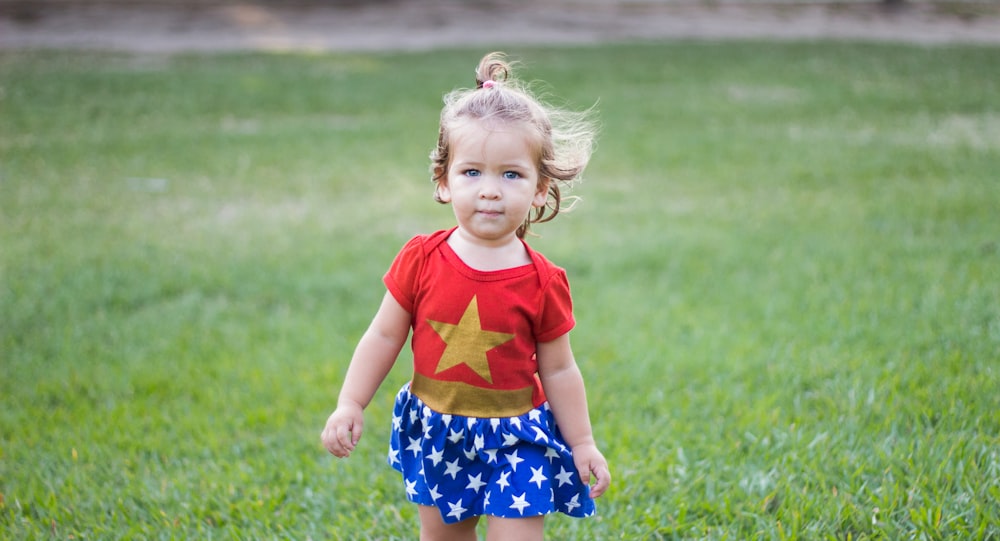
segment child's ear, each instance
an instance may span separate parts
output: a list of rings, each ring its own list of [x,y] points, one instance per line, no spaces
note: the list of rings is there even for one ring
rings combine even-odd
[[[439,182],[436,186],[434,194],[434,198],[436,202],[444,204],[451,202],[451,197],[450,190],[446,182]]]
[[[537,208],[545,206],[548,199],[548,195],[551,178],[543,178],[539,181],[537,190],[532,201],[532,206]]]
[[[435,182],[434,200],[439,203],[445,204],[451,201],[450,191],[447,186],[446,169],[442,166],[435,166],[432,171],[432,178]]]

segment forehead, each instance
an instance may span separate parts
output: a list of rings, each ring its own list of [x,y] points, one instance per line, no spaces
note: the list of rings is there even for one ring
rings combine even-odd
[[[539,134],[530,123],[521,121],[505,121],[494,119],[459,119],[453,123],[449,132],[449,141],[455,152],[466,151],[486,150],[487,146],[501,146],[511,151],[518,150],[522,151],[527,150],[536,159],[540,154],[541,144]]]

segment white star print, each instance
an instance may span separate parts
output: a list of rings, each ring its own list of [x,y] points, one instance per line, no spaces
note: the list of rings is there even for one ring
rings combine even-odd
[[[513,434],[508,434],[504,436],[503,446],[508,447],[512,446],[518,443],[520,439],[517,435]]]
[[[535,422],[539,422],[540,421],[541,411],[538,409],[534,409],[529,412],[529,419]]]
[[[510,425],[515,426],[519,429],[521,428],[521,422],[519,417],[514,417],[510,418]]]
[[[487,456],[487,463],[497,463],[497,455],[498,449],[489,449],[484,451]]]
[[[565,484],[572,484],[573,473],[568,471],[561,465],[560,470],[561,470],[559,474],[554,477],[559,480],[559,485],[557,485],[561,487]]]
[[[511,466],[513,471],[516,472],[516,468],[519,463],[525,461],[517,455],[518,451],[516,450],[506,456]]]
[[[441,495],[437,490],[438,485],[435,485],[435,486],[429,489],[429,493],[433,500],[437,501],[436,500],[441,497]]]
[[[451,475],[454,480],[459,472],[460,473],[462,468],[458,466],[459,459],[457,457],[455,460],[450,462],[446,462],[446,468],[445,475]]]
[[[424,406],[422,410],[422,416],[425,418],[429,418],[431,415],[431,411],[429,407],[425,406]]]
[[[468,461],[473,461],[471,460],[475,459],[477,452],[473,449],[467,449],[462,451]]]
[[[392,419],[393,428],[398,431],[401,427],[402,417],[400,416],[396,416],[394,415]]]
[[[414,496],[418,493],[415,489],[416,484],[416,480],[412,481],[405,481],[406,487],[406,494],[410,496]]]
[[[534,426],[532,427],[535,432],[535,441],[541,441],[546,443],[548,442],[548,438],[543,430],[540,427]]]
[[[549,463],[551,464],[553,460],[559,458],[559,453],[554,448],[550,447],[546,449],[545,457],[549,459]]]
[[[579,494],[575,494],[572,499],[565,504],[568,513],[572,513],[575,508],[582,506],[578,502]]]
[[[540,490],[543,482],[549,479],[543,475],[543,467],[541,466],[537,468],[531,468],[532,476],[529,482],[535,483]]]
[[[511,473],[512,472],[506,471],[501,473],[500,477],[497,483],[500,488],[501,494],[504,490],[504,489],[510,486],[508,479]]]
[[[430,434],[433,429],[433,426],[429,423],[425,422],[423,428],[424,439],[430,439]]]
[[[446,425],[450,424],[450,423],[452,419],[452,415],[450,414],[443,414],[442,416],[442,420]]]
[[[483,505],[484,509],[488,507],[490,504],[491,493],[490,491],[486,491],[484,497],[484,501]]]
[[[463,433],[459,431],[451,430],[449,432],[448,440],[452,443],[457,443],[463,439]]]
[[[408,438],[410,441],[410,445],[405,449],[408,451],[412,451],[414,457],[418,456],[421,451],[420,442],[420,438]]]
[[[390,449],[388,456],[389,459],[391,464],[399,463],[400,462],[398,457],[399,453],[398,449]]]
[[[434,447],[432,447],[432,452],[424,459],[432,461],[432,465],[436,466],[440,463],[443,458],[443,450],[438,450]]]
[[[510,506],[510,508],[518,510],[523,517],[525,507],[531,506],[526,500],[526,494],[523,492],[521,496],[513,496],[513,502]]]
[[[472,475],[468,475],[469,482],[465,488],[467,489],[471,489],[478,494],[480,488],[487,484],[481,480],[483,474],[479,473],[474,478]]]
[[[454,516],[457,518],[461,518],[462,513],[463,513],[467,510],[461,506],[462,502],[461,497],[456,503],[448,502],[450,510],[447,516]]]
[[[494,432],[496,431],[500,424],[500,419],[498,418],[492,418],[491,417],[490,422],[491,427]]]
[[[418,413],[415,409],[411,409],[409,412],[411,421],[411,423],[415,423],[418,419]]]
[[[474,448],[478,450],[483,448],[485,444],[484,437],[481,435],[476,435],[474,439]]]

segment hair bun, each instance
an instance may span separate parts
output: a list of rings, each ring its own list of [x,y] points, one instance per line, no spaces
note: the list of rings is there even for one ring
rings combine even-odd
[[[507,59],[506,53],[500,52],[491,52],[482,58],[476,70],[476,88],[482,88],[486,82],[493,81],[494,83],[508,80],[511,73],[511,66]]]

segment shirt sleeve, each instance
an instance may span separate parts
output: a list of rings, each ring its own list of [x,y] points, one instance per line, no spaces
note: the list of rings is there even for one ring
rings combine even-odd
[[[541,342],[548,342],[557,338],[570,331],[575,325],[570,288],[566,273],[561,269],[556,269],[543,286],[542,293],[540,316],[535,331],[536,341]]]
[[[389,269],[383,278],[383,282],[390,293],[400,305],[408,312],[413,313],[416,294],[419,283],[419,277],[424,258],[424,251],[421,237],[417,236],[406,243],[395,258]]]

